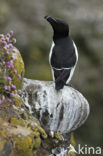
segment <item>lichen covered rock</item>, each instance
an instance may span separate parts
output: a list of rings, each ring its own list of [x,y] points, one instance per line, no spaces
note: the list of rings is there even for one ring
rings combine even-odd
[[[74,130],[71,126],[71,132],[69,128],[69,132],[68,130],[68,124],[71,124],[71,121],[73,121],[72,116],[71,117],[72,120],[70,120],[69,114],[66,116],[65,111],[62,114],[62,116],[64,116],[69,118],[63,121],[67,120],[66,127],[64,127],[58,130],[59,129],[51,129],[51,127],[50,123],[55,122],[51,120],[53,120],[57,121],[57,119],[61,119],[58,121],[59,125],[63,122],[60,114],[60,118],[54,118],[52,114],[53,113],[49,114],[49,111],[52,112],[54,108],[53,107],[48,107],[46,111],[46,109],[45,105],[49,102],[55,106],[56,105],[53,101],[57,102],[57,98],[60,99],[59,94],[63,97],[64,96],[69,103],[67,95],[65,92],[68,91],[68,96],[71,95],[69,92],[73,92],[74,89],[70,88],[64,88],[60,94],[55,91],[54,86],[52,82],[48,82],[36,81],[25,79],[24,82],[24,86],[22,90],[18,92],[18,96],[17,93],[13,98],[12,103],[7,104],[1,104],[0,107],[0,156],[34,156],[53,156],[53,154],[57,156],[75,156],[75,154],[70,152],[68,147],[69,147],[71,143],[75,148],[75,143],[72,131],[73,130]],[[84,101],[84,105],[87,107],[81,107],[82,108],[83,112],[81,111],[82,117],[81,115],[82,120],[86,120],[87,116],[88,105],[80,93],[76,92],[75,94]],[[78,110],[81,108],[76,106],[76,111],[80,111]],[[77,123],[75,122],[73,126],[77,125],[77,129],[79,127]],[[55,113],[58,113],[58,109],[55,107],[56,111]],[[78,99],[73,98],[74,101]],[[58,103],[57,103],[59,108],[59,105],[62,106]],[[48,97],[50,101],[47,101]],[[74,98],[76,95],[73,94]],[[84,111],[85,112],[84,116],[83,113]],[[54,97],[55,95],[56,97],[55,99]],[[51,101],[50,98],[53,99]],[[44,104],[43,106],[40,104]],[[73,115],[73,111],[72,109],[72,113]],[[80,121],[79,119],[78,117],[78,121]],[[77,101],[76,104],[78,105]],[[62,101],[63,103],[63,98]],[[80,103],[80,98],[79,101]],[[43,110],[43,115],[42,113]],[[65,132],[64,129],[65,128]]]
[[[82,94],[73,88],[71,87],[65,86],[62,90],[58,91],[55,90],[54,83],[52,82],[47,82],[34,80],[24,79],[24,84],[23,89],[21,95],[22,98],[26,107],[28,108],[29,112],[39,120],[40,124],[45,130],[48,135],[48,138],[44,141],[43,142],[42,147],[40,147],[37,153],[37,156],[41,156],[40,152],[41,154],[42,152],[44,156],[51,156],[55,155],[56,156],[65,156],[69,155],[73,156],[75,155],[74,153],[70,153],[69,148],[69,147],[71,143],[74,147],[75,145],[74,140],[71,134],[71,133],[82,125],[86,120],[89,114],[89,105],[87,101]]]
[[[0,107],[0,156],[38,156],[54,156],[52,155],[61,156],[75,156],[75,154],[70,152],[68,147],[72,144],[75,148],[75,143],[74,138],[72,132],[82,124],[86,119],[89,113],[89,107],[87,102],[81,94],[77,91],[72,88],[68,87],[64,87],[64,89],[58,93],[54,88],[54,84],[51,82],[34,81],[32,80],[24,79],[24,84],[23,89],[16,94],[13,98],[12,103],[7,104],[1,104]],[[59,126],[64,123],[63,127]],[[59,104],[58,100],[61,100]],[[67,110],[65,112],[65,106]],[[81,114],[79,119],[79,113]],[[67,105],[68,102],[69,108]],[[70,105],[73,104],[73,107]],[[72,114],[75,113],[75,116]],[[59,110],[60,107],[60,112]]]
[[[40,126],[38,121],[28,113],[26,111],[22,110],[20,110],[20,107],[16,107],[15,105],[9,105],[8,107],[4,105],[0,105],[0,156],[21,156],[36,156],[37,150],[40,146],[43,140],[47,138],[47,134],[45,132]],[[6,112],[6,117],[4,118],[5,117],[1,114],[5,114]]]

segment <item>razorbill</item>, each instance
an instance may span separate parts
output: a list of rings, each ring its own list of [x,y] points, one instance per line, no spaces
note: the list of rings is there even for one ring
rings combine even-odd
[[[68,85],[73,75],[78,59],[78,53],[77,48],[74,42],[70,37],[69,32],[69,25],[64,21],[60,19],[54,18],[50,16],[45,16],[45,18],[51,25],[53,29],[53,40],[52,45],[50,51],[49,60],[52,71],[53,79],[55,82],[55,89],[58,90],[62,89],[65,86],[63,85]]]

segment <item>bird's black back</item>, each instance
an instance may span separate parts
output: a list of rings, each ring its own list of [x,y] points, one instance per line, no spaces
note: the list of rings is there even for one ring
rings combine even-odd
[[[64,68],[70,68],[74,66],[76,62],[76,58],[75,51],[73,44],[73,42],[69,36],[68,37],[57,39],[59,40],[55,40],[55,45],[52,51],[51,59],[51,63],[50,61],[52,67],[59,69]]]

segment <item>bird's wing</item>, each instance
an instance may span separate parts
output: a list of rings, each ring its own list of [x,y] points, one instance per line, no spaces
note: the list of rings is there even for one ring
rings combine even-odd
[[[71,46],[64,47],[60,45],[58,46],[59,45],[55,45],[52,50],[51,61],[50,59],[51,63],[50,61],[52,67],[56,69],[69,69],[73,67],[75,65],[76,61],[76,55],[74,46],[71,47]]]
[[[63,69],[67,68],[68,69],[74,66],[76,62],[76,60],[75,49],[72,50],[72,53],[71,51],[69,55],[69,49],[66,55],[64,51],[64,55],[61,51],[61,53],[58,54],[57,52],[57,48],[54,47],[53,52],[51,58],[51,63],[52,67],[56,68],[57,69]],[[60,52],[60,50],[58,51]],[[65,49],[64,50],[65,52]]]

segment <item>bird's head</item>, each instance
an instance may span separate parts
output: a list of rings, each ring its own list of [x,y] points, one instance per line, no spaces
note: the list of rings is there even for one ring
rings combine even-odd
[[[63,20],[54,18],[50,16],[45,16],[44,18],[50,23],[54,31],[54,34],[53,39],[58,39],[63,37],[67,37],[69,34],[69,25],[64,21]]]

